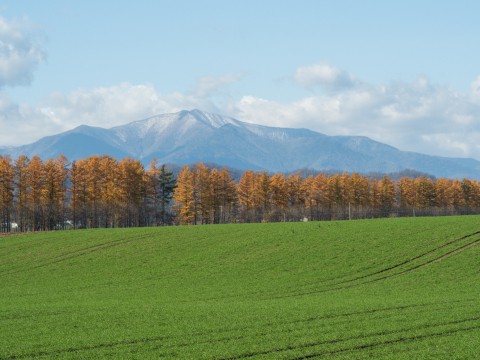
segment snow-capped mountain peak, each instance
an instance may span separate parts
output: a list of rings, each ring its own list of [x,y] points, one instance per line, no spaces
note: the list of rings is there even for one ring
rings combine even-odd
[[[199,109],[195,109],[190,111],[182,111],[178,113],[179,119],[186,120],[194,120],[202,123],[208,126],[215,128],[219,128],[226,125],[231,124],[229,125],[239,126],[240,122],[237,120],[232,118],[198,110]]]
[[[472,159],[451,159],[406,152],[364,137],[329,136],[309,130],[271,127],[243,122],[230,117],[196,110],[159,115],[109,129],[84,126],[56,135],[43,138],[33,144],[12,148],[0,148],[0,153],[8,153],[13,157],[23,154],[28,156],[39,155],[43,158],[50,158],[63,154],[71,161],[97,154],[107,154],[119,158],[128,156],[141,159],[146,165],[154,157],[161,163],[189,164],[196,162],[211,162],[240,169],[279,171],[292,171],[304,168],[323,170],[370,172],[392,172],[410,169],[428,173],[441,177],[478,178],[480,173],[480,162]]]

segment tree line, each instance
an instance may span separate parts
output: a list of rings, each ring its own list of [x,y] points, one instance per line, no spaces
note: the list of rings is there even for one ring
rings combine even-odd
[[[434,180],[424,176],[415,178],[403,177],[395,181],[386,176],[379,178],[363,176],[357,173],[327,174],[321,173],[304,177],[299,174],[286,175],[278,173],[272,175],[265,172],[246,170],[236,184],[225,174],[219,177],[217,169],[210,170],[202,164],[197,164],[193,168],[184,167],[178,177],[178,188],[174,196],[178,221],[183,224],[203,224],[225,222],[274,222],[283,221],[355,219],[397,216],[414,216],[471,214],[480,212],[480,182],[471,179],[455,180],[442,178]]]
[[[228,169],[209,168],[202,163],[183,167],[176,178],[166,166],[153,160],[147,169],[139,160],[128,158],[119,161],[109,156],[93,156],[70,163],[64,156],[53,159],[43,160],[36,156],[30,158],[21,156],[14,160],[7,156],[0,156],[0,230],[38,231],[71,228],[128,227],[182,224],[186,225],[243,222],[262,222],[351,219],[397,216],[446,215],[479,213],[480,207],[480,182],[468,179],[432,179],[422,176],[415,178],[403,177],[396,181],[385,175],[381,178],[369,177],[356,173],[303,175],[299,174],[285,175],[281,173],[271,174],[266,172],[246,170],[236,182]]]
[[[109,156],[93,156],[70,163],[63,155],[55,159],[43,160],[37,156],[30,158],[21,155],[14,161],[7,156],[0,156],[0,225],[4,232],[15,228],[20,231],[33,231],[78,228],[155,226],[172,223],[172,215],[169,210],[169,206],[175,186],[174,176],[164,165],[160,165],[154,160],[146,170],[140,161],[127,158],[119,161]]]

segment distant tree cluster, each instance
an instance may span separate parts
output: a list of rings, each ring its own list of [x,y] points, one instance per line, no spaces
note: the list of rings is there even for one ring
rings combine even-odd
[[[174,197],[178,221],[182,224],[202,224],[224,222],[272,222],[285,221],[354,219],[397,216],[417,216],[471,214],[480,212],[480,183],[474,180],[465,179],[461,180],[441,179],[433,180],[424,176],[416,178],[403,177],[395,181],[386,176],[381,178],[364,176],[357,173],[351,174],[318,174],[305,177],[299,174],[285,175],[281,173],[271,174],[264,172],[245,171],[236,185],[229,177],[228,172],[224,169],[220,178],[216,169],[210,170],[202,164],[197,164],[192,168],[185,166],[178,177],[178,187]]]
[[[406,177],[394,180],[386,176],[381,178],[364,176],[357,173],[303,175],[245,171],[236,182],[228,169],[209,168],[202,163],[182,168],[176,180],[165,165],[159,165],[154,159],[146,170],[140,161],[127,158],[119,161],[109,156],[93,156],[70,163],[63,155],[55,159],[43,160],[36,156],[29,158],[23,155],[14,160],[7,156],[0,156],[0,231],[34,231],[73,228],[128,227],[182,224],[190,225],[241,222],[266,222],[312,220],[356,219],[377,217],[467,214],[480,212],[480,182],[473,180],[432,179],[422,176],[416,178]]]
[[[44,161],[35,155],[30,159],[23,155],[14,161],[8,157],[0,156],[0,230],[7,231],[15,228],[21,231],[33,231],[72,228],[121,227],[167,225],[174,221],[168,206],[172,198],[175,187],[175,179],[165,166],[159,166],[154,160],[147,171],[140,161],[126,158],[119,162],[110,156],[93,156],[69,164],[66,158],[62,156]]]

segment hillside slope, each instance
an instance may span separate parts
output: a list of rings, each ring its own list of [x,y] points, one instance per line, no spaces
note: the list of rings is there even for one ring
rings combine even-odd
[[[368,359],[414,358],[449,359],[476,358],[480,344],[479,216],[308,223],[290,223],[53,232],[0,238],[0,359],[35,358],[124,358],[147,359],[167,358],[224,359],[305,359],[309,358]]]

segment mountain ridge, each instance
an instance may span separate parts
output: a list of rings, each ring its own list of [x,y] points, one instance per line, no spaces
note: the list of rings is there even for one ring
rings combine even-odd
[[[375,172],[390,173],[410,169],[428,173],[437,177],[464,178],[480,178],[480,161],[467,158],[449,158],[404,151],[363,136],[330,136],[304,128],[280,128],[243,122],[231,117],[196,110],[185,110],[175,113],[155,115],[151,117],[108,129],[83,125],[59,134],[45,137],[33,143],[16,147],[0,148],[0,152],[7,153],[14,157],[23,154],[29,156],[38,155],[43,158],[51,158],[62,154],[72,161],[92,155],[100,155],[107,154],[120,159],[128,156],[139,159],[146,164],[155,158],[161,163],[190,164],[196,162],[211,162],[240,169],[263,170],[277,172],[288,172],[304,168],[323,170],[357,171],[364,173]]]

